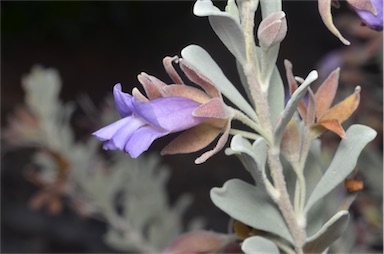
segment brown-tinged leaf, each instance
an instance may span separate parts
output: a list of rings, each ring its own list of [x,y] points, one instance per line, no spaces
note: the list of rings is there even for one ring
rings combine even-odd
[[[230,128],[231,128],[231,121],[228,121],[226,125],[224,133],[222,134],[217,143],[215,147],[211,150],[204,153],[194,161],[196,162],[194,163],[199,164],[204,163],[205,161],[218,152],[223,148],[228,140]]]
[[[292,95],[295,91],[298,88],[297,83],[292,71],[293,67],[291,62],[290,61],[285,59],[284,62],[285,67],[286,71],[286,75],[290,90],[290,94]],[[306,105],[305,105],[304,101],[300,101],[298,108],[298,110],[300,114],[303,119],[306,119],[307,109]]]
[[[298,159],[299,151],[300,153],[300,135],[297,128],[295,121],[291,119],[286,128],[283,135],[281,143],[281,150],[284,155],[288,160],[289,161],[293,161]]]
[[[164,92],[167,96],[178,96],[182,97],[189,98],[200,103],[205,103],[210,100],[210,97],[205,93],[201,90],[190,86],[182,85],[168,85],[163,88]]]
[[[310,88],[308,88],[308,96],[309,100],[307,110],[307,114],[305,119],[304,120],[306,125],[309,126],[313,125],[315,123],[316,119],[316,113],[317,101],[315,100],[315,96]]]
[[[162,88],[167,85],[162,81],[155,77],[142,72],[143,73],[139,74],[137,78],[142,85],[148,98],[151,100],[158,98],[163,97],[162,92]]]
[[[357,108],[359,104],[360,98],[360,90],[362,89],[358,85],[355,89],[354,93],[330,109],[330,110],[323,114],[319,121],[320,122],[337,119],[341,125]]]
[[[324,120],[319,122],[318,125],[320,125],[326,129],[330,130],[330,131],[334,132],[339,136],[344,139],[345,137],[346,139],[346,134],[343,128],[340,123],[337,119],[331,119],[329,120]]]
[[[186,75],[188,78],[190,80],[204,89],[204,90],[209,96],[213,98],[217,97],[218,98],[222,98],[221,94],[213,83],[206,77],[204,75],[200,73],[194,68],[185,60],[184,59],[180,59],[180,67]]]
[[[194,110],[192,113],[193,116],[198,117],[216,118],[223,119],[228,119],[231,117],[231,113],[229,109],[221,99],[217,98],[214,98],[203,104]]]
[[[184,84],[183,80],[181,78],[173,66],[173,64],[171,64],[175,61],[176,63],[179,59],[178,55],[173,57],[165,57],[163,60],[163,64],[166,71],[171,78],[174,82],[176,84]]]
[[[216,128],[211,125],[207,123],[204,123],[187,130],[182,133],[167,145],[161,152],[162,155],[169,154],[188,153],[195,152],[204,148],[210,144],[220,133],[220,128]]]
[[[340,71],[340,68],[337,68],[337,69],[333,71],[321,85],[318,89],[315,94],[316,108],[316,117],[319,118],[330,108],[335,97],[336,92],[338,87],[338,83]]]
[[[138,100],[143,102],[147,102],[149,101],[148,98],[146,98],[135,86],[132,90],[132,96],[136,98]]]

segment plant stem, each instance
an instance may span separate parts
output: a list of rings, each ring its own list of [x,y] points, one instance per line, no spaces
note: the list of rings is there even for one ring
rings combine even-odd
[[[233,135],[239,134],[244,137],[250,139],[255,140],[261,137],[260,135],[250,132],[236,129],[230,129],[229,133]]]
[[[289,230],[291,234],[294,241],[294,245],[296,253],[303,254],[303,245],[306,238],[306,234],[304,228],[301,227],[298,222],[292,205],[290,201],[288,192],[286,187],[286,183],[284,178],[282,165],[280,159],[280,153],[278,148],[274,147],[270,147],[268,150],[268,163],[270,167],[271,172],[271,176],[273,180],[275,188],[280,192],[279,198],[274,200],[277,204],[287,224]]]

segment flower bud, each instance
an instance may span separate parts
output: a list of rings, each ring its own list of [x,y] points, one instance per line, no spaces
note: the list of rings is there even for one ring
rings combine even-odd
[[[257,34],[261,48],[266,49],[270,48],[277,43],[279,43],[285,38],[287,31],[287,27],[286,16],[284,12],[280,11],[281,12],[276,12],[271,14],[261,21],[258,30]]]

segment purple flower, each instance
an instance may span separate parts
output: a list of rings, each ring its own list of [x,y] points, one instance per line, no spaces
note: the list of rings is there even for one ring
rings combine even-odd
[[[105,142],[103,148],[107,150],[114,150],[118,149],[130,154],[131,157],[135,158],[148,149],[154,140],[165,135],[185,130],[193,127],[205,121],[206,118],[193,116],[192,112],[202,104],[191,99],[177,96],[165,97],[158,98],[145,102],[139,100],[129,94],[121,92],[121,84],[116,84],[113,90],[116,104],[118,111],[122,118],[115,122],[93,133],[98,139]]]
[[[368,4],[369,8],[361,8],[360,6],[363,2],[368,1],[368,0],[357,2],[359,5],[354,4],[355,1],[354,1],[349,0],[353,3],[350,3],[362,20],[369,28],[379,31],[383,31],[383,0],[370,0],[371,4]]]
[[[207,78],[197,71],[184,60],[176,56],[164,58],[163,63],[166,70],[174,83],[169,85],[158,79],[145,73],[138,74],[138,79],[145,91],[145,96],[136,87],[132,91],[132,95],[121,92],[121,84],[114,85],[114,97],[118,111],[123,118],[93,133],[99,139],[105,142],[103,148],[107,150],[122,150],[135,158],[148,149],[154,140],[168,134],[183,131],[180,135],[173,140],[162,150],[161,154],[191,153],[203,149],[220,136],[214,148],[205,152],[196,159],[195,163],[199,164],[204,162],[223,148],[228,139],[233,114],[233,110],[225,104],[220,93],[215,85]],[[177,62],[187,78],[202,89],[186,85],[173,66],[173,62]]]

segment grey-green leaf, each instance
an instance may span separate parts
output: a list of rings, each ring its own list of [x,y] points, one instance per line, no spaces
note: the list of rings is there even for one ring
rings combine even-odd
[[[226,96],[230,101],[245,113],[254,120],[257,121],[258,118],[254,110],[235,87],[227,78],[217,64],[212,58],[207,51],[206,51],[201,47],[197,45],[190,45],[186,47],[181,51],[182,57],[198,71],[201,73],[214,83],[222,94]]]
[[[285,128],[296,110],[299,103],[304,96],[309,86],[313,81],[317,79],[318,75],[316,71],[311,71],[308,75],[304,82],[298,87],[292,95],[285,108],[275,128],[275,140],[276,142],[280,142]]]
[[[292,238],[284,221],[278,209],[266,193],[260,190],[256,187],[238,179],[232,179],[227,181],[222,188],[213,188],[210,193],[211,198],[214,204],[233,218],[242,222],[245,224],[257,229],[273,233],[291,242],[292,242]]]
[[[339,184],[354,170],[358,157],[365,146],[376,137],[376,132],[371,127],[356,124],[351,126],[346,132],[347,138],[342,140],[330,165],[314,189],[305,207],[305,212],[307,213],[314,203],[325,196]]]
[[[264,188],[264,182],[262,172],[264,170],[267,157],[266,150],[267,152],[267,146],[266,141],[262,138],[257,139],[252,146],[249,141],[241,136],[242,135],[237,134],[232,138],[230,148],[226,149],[225,153],[228,155],[237,154],[245,167],[250,173],[254,179],[258,187]]]
[[[279,251],[276,245],[271,241],[265,238],[258,236],[254,236],[246,239],[242,244],[242,250],[247,254],[261,254],[266,253],[273,254],[277,254],[280,252]]]
[[[267,17],[269,15],[274,12],[277,12],[282,10],[282,1],[280,0],[260,0],[260,2],[262,13],[262,17],[263,19]]]
[[[270,82],[268,89],[268,100],[269,104],[272,123],[274,123],[284,108],[284,100],[285,102],[284,95],[285,97],[284,90],[284,85],[277,67],[275,65],[274,68],[269,82]]]
[[[213,5],[213,3],[209,0],[200,0],[195,3],[193,11],[196,16],[208,16],[212,28],[220,39],[228,49],[241,63],[245,63],[246,58],[245,47],[245,42],[243,30],[238,20],[230,13],[221,11]]]
[[[349,218],[349,211],[343,210],[337,213],[327,222],[323,226],[316,234],[308,238],[307,239],[304,248],[304,253],[321,253],[343,234],[348,224]]]

